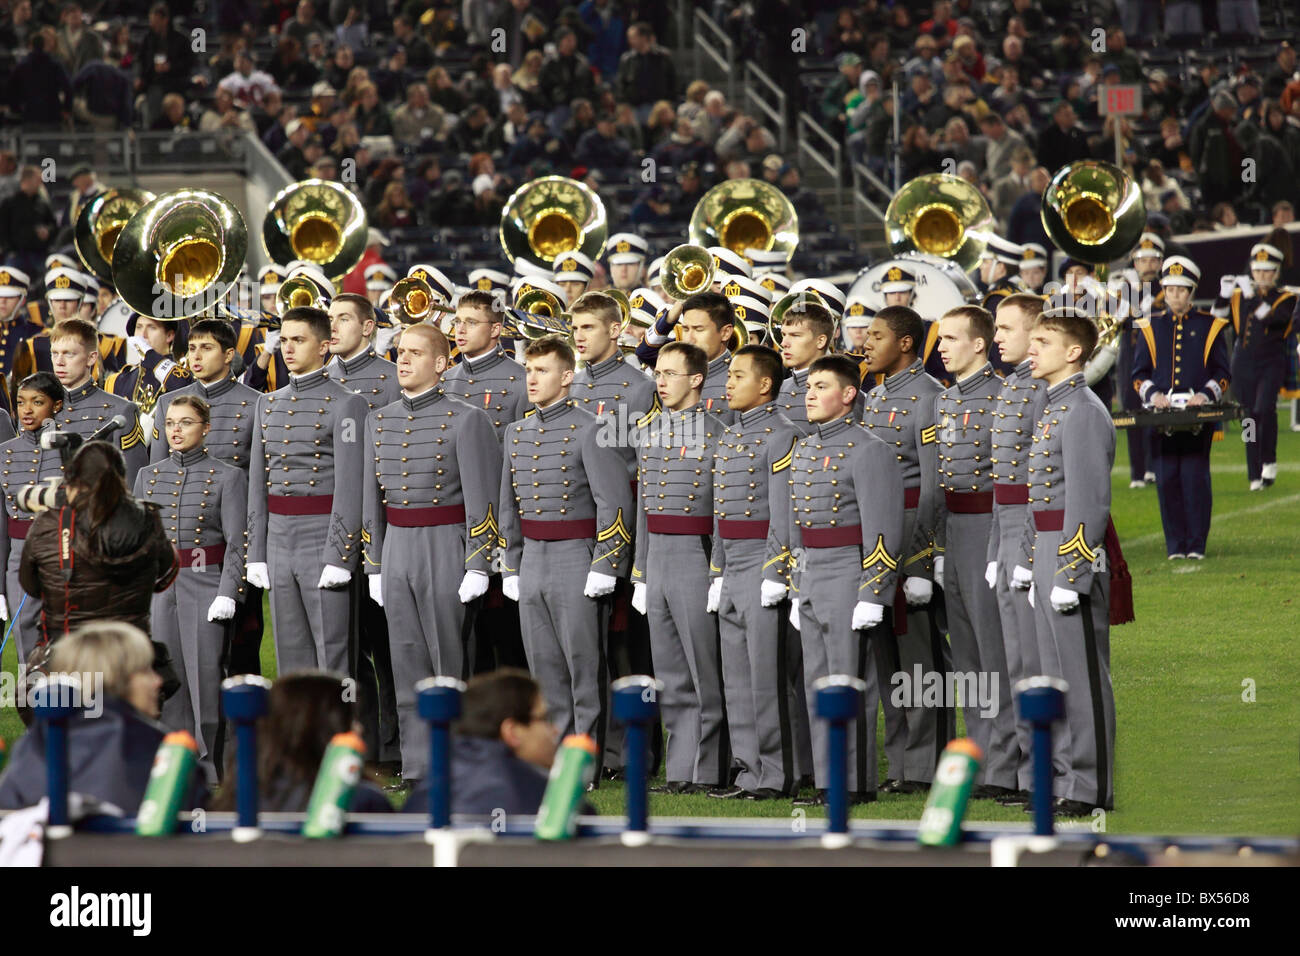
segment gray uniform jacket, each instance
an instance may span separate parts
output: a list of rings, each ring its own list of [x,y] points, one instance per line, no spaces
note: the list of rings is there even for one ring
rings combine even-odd
[[[778,405],[785,416],[789,419],[801,436],[806,436],[814,430],[808,421],[805,400],[809,368],[801,370],[792,370],[791,374],[781,384],[777,400]],[[854,408],[857,413],[856,418],[861,418],[861,413],[864,406],[864,393],[859,389]]]
[[[57,417],[58,430],[72,432],[86,438],[104,425],[115,415],[123,415],[127,421],[126,426],[113,433],[107,440],[115,442],[123,454],[126,465],[126,480],[128,487],[133,484],[137,471],[149,461],[146,439],[140,424],[137,406],[128,400],[105,391],[89,381],[80,388],[68,391],[68,400],[63,410]]]
[[[715,415],[726,424],[730,424],[734,419],[734,414],[729,408],[726,398],[726,386],[732,354],[729,350],[725,350],[721,355],[709,362],[705,379],[701,391],[701,398],[705,409]]]
[[[617,352],[614,356],[601,362],[587,365],[575,373],[569,396],[582,408],[599,418],[612,422],[617,430],[621,424],[624,433],[646,415],[659,408],[658,394],[653,382],[627,361],[621,352]],[[637,449],[628,444],[620,446],[620,451],[628,465],[629,477],[635,476],[637,467]]]
[[[1042,416],[1046,401],[1046,384],[1033,378],[1029,360],[1025,359],[1003,381],[994,414],[990,462],[995,492],[999,485],[1026,487],[1028,478],[1028,462],[1036,424]],[[993,525],[987,548],[987,562],[997,560],[1000,531],[999,518],[1000,506],[994,506]]]
[[[395,364],[379,357],[372,347],[352,359],[344,359],[336,355],[326,367],[326,371],[330,378],[358,393],[366,401],[370,412],[400,400],[401,392]]]
[[[255,409],[260,393],[232,378],[227,379],[209,386],[197,381],[181,389],[167,393],[160,399],[155,411],[150,453],[151,462],[161,461],[169,456],[170,452],[165,435],[161,430],[168,406],[178,395],[195,395],[209,402],[211,428],[204,447],[212,458],[235,466],[247,472],[250,461]]]
[[[485,411],[491,418],[499,438],[504,437],[505,431],[512,423],[522,419],[530,407],[527,396],[525,371],[522,365],[511,358],[498,346],[495,350],[475,358],[462,357],[459,363],[451,367],[442,379],[441,385],[447,393]]]

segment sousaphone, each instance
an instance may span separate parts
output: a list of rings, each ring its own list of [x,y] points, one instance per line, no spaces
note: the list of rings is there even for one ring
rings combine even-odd
[[[891,253],[896,256],[909,252],[918,252],[956,263],[964,273],[975,267],[994,227],[994,218],[990,207],[978,188],[958,176],[935,173],[915,178],[902,187],[893,197],[885,213],[885,227]]]
[[[561,176],[545,176],[521,185],[508,199],[502,213],[499,230],[500,243],[505,254],[512,263],[521,258],[549,271],[555,259],[567,251],[581,251],[595,261],[601,257],[608,231],[605,206],[597,194],[582,182]]]
[[[743,257],[747,249],[783,252],[788,262],[798,245],[799,235],[798,215],[792,203],[781,190],[762,180],[747,178],[724,181],[708,190],[695,206],[689,225],[690,242],[702,247],[723,246]]]
[[[74,228],[74,243],[78,256],[87,269],[102,282],[113,284],[112,256],[118,237],[129,221],[139,209],[155,198],[155,194],[146,190],[126,188],[112,188],[99,193],[81,206]]]
[[[355,195],[340,184],[320,179],[310,179],[286,186],[271,201],[263,220],[262,238],[266,253],[272,262],[287,263],[297,259],[315,264],[330,280],[338,280],[352,270],[364,254],[368,237],[368,226],[364,208]]]

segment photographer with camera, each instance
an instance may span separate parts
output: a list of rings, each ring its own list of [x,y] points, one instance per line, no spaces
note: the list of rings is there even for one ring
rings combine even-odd
[[[42,448],[40,438],[42,431],[62,409],[66,400],[65,389],[51,372],[39,372],[25,378],[17,388],[17,417],[20,429],[18,435],[0,444],[0,490],[4,494],[5,520],[0,525],[0,564],[5,570],[4,594],[0,596],[0,615],[7,621],[17,620],[12,625],[19,660],[24,661],[38,640],[41,605],[39,597],[25,593],[19,582],[19,568],[23,546],[36,511],[42,510],[39,499],[56,497],[63,472],[63,464],[59,450]]]
[[[126,489],[126,466],[122,454],[110,443],[93,439],[80,447],[65,469],[65,480],[52,506],[32,520],[24,546],[18,577],[23,590],[42,601],[41,642],[55,641],[77,626],[93,621],[118,620],[135,625],[149,634],[151,594],[168,589],[177,573],[180,560],[162,525],[157,506],[137,501]]]

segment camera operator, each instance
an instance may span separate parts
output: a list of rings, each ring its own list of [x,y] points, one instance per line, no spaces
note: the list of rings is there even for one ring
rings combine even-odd
[[[17,388],[17,417],[20,428],[18,435],[0,444],[0,490],[4,494],[5,519],[0,525],[0,566],[5,570],[4,595],[0,597],[0,614],[7,622],[17,616],[17,622],[13,625],[19,661],[25,661],[38,640],[41,604],[38,596],[26,594],[19,583],[19,567],[24,543],[34,515],[18,505],[21,490],[26,486],[61,478],[63,470],[59,449],[43,449],[39,439],[42,428],[62,410],[66,400],[65,389],[51,372],[39,372],[24,378]],[[53,487],[47,484],[48,491],[43,490],[46,495],[55,493]]]
[[[41,640],[53,642],[77,626],[91,621],[118,620],[135,625],[149,634],[151,596],[170,587],[180,567],[177,552],[165,533],[157,506],[140,502],[129,494],[125,481],[126,467],[122,454],[110,443],[94,440],[81,446],[65,469],[64,500],[33,519],[24,547],[18,576],[23,589],[42,601]]]

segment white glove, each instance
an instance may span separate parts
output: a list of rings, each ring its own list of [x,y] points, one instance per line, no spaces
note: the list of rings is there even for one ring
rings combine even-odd
[[[706,608],[706,613],[716,613],[719,609],[723,579],[718,577],[713,579],[710,585],[707,597]]]
[[[852,618],[851,626],[855,631],[879,625],[883,620],[885,608],[881,605],[860,600],[855,606]]]
[[[1050,600],[1054,610],[1061,613],[1065,613],[1077,609],[1079,605],[1079,593],[1062,587],[1054,586],[1050,594]]]
[[[799,602],[796,600],[791,602],[791,610],[788,618],[790,623],[796,630],[800,630],[800,625]]]
[[[638,612],[645,616],[647,609],[647,585],[642,582],[638,582],[633,585],[633,592],[631,600],[631,606]]]
[[[520,601],[520,585],[518,575],[503,576],[502,587],[503,593],[505,597],[516,602]]]
[[[1033,577],[1032,571],[1018,564],[1014,569],[1011,583],[1011,587],[1018,590],[1024,590],[1032,587]]]
[[[1032,609],[1035,605],[1035,585],[1031,583],[1028,592],[1027,599],[1028,597],[1028,603]]]
[[[263,345],[263,350],[267,352],[275,352],[280,342],[281,334],[279,330],[275,330],[267,333]]]
[[[234,615],[236,608],[235,602],[232,598],[218,596],[212,602],[207,613],[207,618],[209,622],[230,620]]]
[[[924,606],[933,598],[933,582],[925,578],[908,577],[903,580],[903,589],[907,605],[914,607]]]
[[[367,575],[368,590],[371,598],[379,607],[383,607],[382,581],[382,574],[374,574],[372,575]]]
[[[1237,285],[1241,290],[1245,297],[1251,297],[1254,293],[1254,287],[1253,280],[1247,275],[1237,276]]]
[[[1220,283],[1220,297],[1225,299],[1230,298],[1237,284],[1236,277],[1229,275],[1221,276]]]
[[[613,576],[593,570],[589,572],[584,589],[584,596],[594,599],[613,593],[618,580]]]
[[[990,589],[996,589],[997,573],[997,561],[987,563],[985,578],[987,584]]]
[[[325,589],[336,589],[347,585],[352,576],[351,572],[334,565],[326,564],[323,568],[318,584],[318,588]]]
[[[489,580],[487,573],[476,570],[470,570],[465,573],[459,588],[458,595],[461,603],[465,604],[483,595],[488,590]]]
[[[0,619],[8,620],[10,616],[6,600],[4,595],[0,594]]]
[[[763,607],[774,607],[784,599],[788,590],[787,585],[782,582],[765,580],[761,584],[760,602]]]
[[[934,574],[934,583],[943,588],[944,557],[942,554],[935,557],[933,564]]]
[[[127,343],[130,349],[134,351],[137,357],[136,363],[140,362],[152,348],[147,339],[142,336],[137,335],[128,337]]]
[[[1272,306],[1266,302],[1260,305],[1254,312],[1255,317],[1259,319],[1264,319],[1272,310]]]
[[[374,345],[376,353],[382,356],[389,351],[396,336],[402,331],[402,327],[398,326],[381,328],[376,333]]]
[[[268,565],[265,563],[254,562],[246,565],[246,573],[245,578],[248,584],[263,590],[270,590]]]

